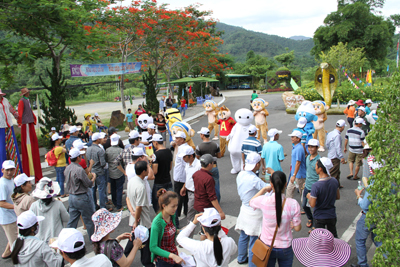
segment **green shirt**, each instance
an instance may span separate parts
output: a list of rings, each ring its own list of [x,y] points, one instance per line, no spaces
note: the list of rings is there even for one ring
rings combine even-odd
[[[319,160],[320,159],[320,155],[317,155],[314,159],[310,160],[311,155],[308,155],[306,159],[306,175],[305,188],[306,188],[311,191],[312,185],[319,180],[319,175],[316,173],[315,168],[318,159]]]
[[[157,255],[168,259],[170,252],[167,251],[162,249],[161,248],[161,242],[164,232],[164,230],[167,224],[163,218],[162,216],[162,212],[161,212],[157,214],[152,223],[150,236],[149,247],[151,254],[151,259],[153,262],[156,256]],[[171,218],[172,221],[176,228],[175,219],[175,215],[172,215]],[[175,233],[175,237],[176,239],[176,235]]]
[[[252,101],[257,98],[258,98],[258,95],[255,93],[254,92],[251,96],[251,101]]]

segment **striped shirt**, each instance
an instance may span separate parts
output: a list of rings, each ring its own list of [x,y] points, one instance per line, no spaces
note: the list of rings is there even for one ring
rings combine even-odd
[[[252,152],[255,152],[261,155],[262,149],[262,147],[260,141],[256,138],[252,136],[249,136],[248,138],[243,141],[242,146],[241,152],[244,153],[246,159],[248,154]]]
[[[363,149],[362,142],[363,142],[365,138],[365,134],[363,130],[360,128],[355,126],[347,130],[345,138],[348,139],[349,149],[350,152],[357,154],[361,154],[363,153]]]
[[[291,222],[293,222],[293,226],[297,226],[301,224],[300,206],[296,200],[291,198],[287,198],[283,211],[282,216],[281,224],[278,230],[274,244],[274,248],[286,248],[290,247],[293,238],[291,228]],[[276,218],[275,197],[275,193],[271,194],[273,195],[268,196],[266,195],[260,196],[250,201],[250,205],[251,207],[260,209],[263,213],[262,230],[260,238],[265,244],[270,245],[272,241],[276,226]],[[282,204],[285,197],[286,196],[282,195]]]

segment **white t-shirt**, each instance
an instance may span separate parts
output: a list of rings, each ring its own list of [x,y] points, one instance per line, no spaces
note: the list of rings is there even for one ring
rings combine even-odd
[[[110,260],[103,254],[99,254],[95,256],[94,257],[88,258],[85,256],[82,258],[74,262],[71,266],[72,267],[112,267],[112,264]]]
[[[201,169],[201,164],[200,162],[196,157],[190,166],[189,162],[188,164],[187,162],[185,168],[186,176],[186,180],[185,185],[186,189],[191,191],[194,192],[195,190],[193,179],[193,177],[192,177],[194,173]]]
[[[128,179],[128,183],[130,179],[136,176],[135,168],[135,164],[131,163],[129,163],[126,167],[126,172]],[[148,180],[148,176],[147,175],[144,179],[144,180],[149,201],[149,204],[152,205],[151,190]]]

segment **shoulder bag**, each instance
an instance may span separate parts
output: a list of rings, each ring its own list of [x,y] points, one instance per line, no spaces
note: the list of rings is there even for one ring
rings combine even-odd
[[[275,229],[274,235],[271,244],[271,246],[266,245],[265,243],[261,241],[260,237],[256,240],[254,244],[252,249],[253,255],[252,262],[258,267],[266,267],[268,263],[271,252],[272,252],[273,246],[276,236],[278,229],[278,224]],[[283,210],[286,200],[286,198],[285,198],[282,205],[282,212],[283,214]]]

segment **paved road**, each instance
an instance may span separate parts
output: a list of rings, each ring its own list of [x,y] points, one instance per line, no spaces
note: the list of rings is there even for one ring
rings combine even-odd
[[[352,248],[352,252],[350,260],[346,266],[357,262],[354,237],[355,223],[360,213],[360,209],[356,204],[355,196],[353,191],[357,186],[357,182],[348,180],[345,178],[342,181],[343,189],[341,189],[341,199],[336,202],[338,222],[337,227],[339,237],[349,242]],[[239,235],[235,232],[234,228],[241,204],[237,191],[235,182],[236,176],[230,174],[231,165],[228,153],[223,158],[219,159],[218,163],[220,175],[221,191],[221,205],[224,211],[227,215],[227,219],[223,221],[223,225],[229,229],[229,235],[237,242]],[[286,115],[283,103],[279,94],[268,94],[260,96],[270,103],[267,108],[270,114],[268,118],[268,124],[270,128],[277,128],[284,131],[279,142],[283,145],[285,153],[288,153],[288,158],[283,161],[282,166],[285,173],[289,174],[291,147],[290,138],[287,136],[295,126],[296,122],[293,115]],[[224,104],[232,110],[233,115],[236,110],[240,108],[248,108],[250,93],[249,96],[232,97],[228,96]],[[123,218],[119,226],[112,236],[115,237],[123,232],[130,231],[128,224],[127,212],[125,210]],[[294,238],[301,237],[307,237],[308,228],[305,226],[307,219],[304,214],[302,217],[302,225],[303,229],[299,232],[293,232]],[[191,122],[194,130],[198,131],[203,126],[207,126],[207,120],[204,116]],[[328,131],[332,130],[336,121],[343,116],[330,116],[326,123]],[[3,231],[0,231],[0,250],[4,251],[6,238]],[[85,231],[80,227],[85,236],[87,250],[89,255],[93,255],[92,249]],[[44,175],[55,179],[55,173],[53,168],[48,168],[44,170]],[[348,165],[342,165],[342,177],[345,177],[349,174]],[[12,266],[11,260],[0,260],[0,266]],[[133,266],[140,266],[140,254],[134,261]],[[195,145],[202,142],[197,134],[194,138]],[[238,266],[236,262],[236,258],[232,258],[230,266]],[[295,258],[293,266],[302,266]],[[62,200],[67,207],[68,205],[67,197]],[[295,194],[295,197],[299,202],[300,198],[299,194]],[[371,241],[367,241],[367,250],[371,245]],[[182,217],[181,223],[183,226],[186,220]],[[373,253],[373,248],[369,253]],[[368,258],[372,260],[372,255]],[[326,155],[326,152],[321,154]]]

